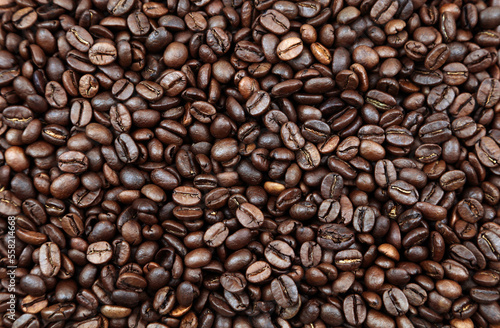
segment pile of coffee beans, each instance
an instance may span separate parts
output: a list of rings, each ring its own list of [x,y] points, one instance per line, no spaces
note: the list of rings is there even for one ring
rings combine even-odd
[[[500,327],[500,0],[162,0],[0,0],[0,327],[13,328],[303,328],[352,327],[383,328],[449,328]]]

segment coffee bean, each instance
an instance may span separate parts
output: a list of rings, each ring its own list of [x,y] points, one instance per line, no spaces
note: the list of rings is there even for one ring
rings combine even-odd
[[[388,186],[388,193],[391,198],[395,201],[404,205],[413,205],[417,202],[419,198],[419,194],[414,186],[402,180],[396,180]]]
[[[281,60],[288,61],[293,59],[299,56],[302,52],[304,48],[303,45],[302,40],[296,37],[291,37],[286,39],[279,43],[276,51],[278,56]]]
[[[70,213],[67,214],[61,218],[61,224],[63,229],[66,233],[72,237],[76,237],[80,235],[84,232],[84,226],[81,217],[76,214]]]
[[[257,63],[263,61],[264,57],[261,48],[253,43],[249,41],[240,41],[235,45],[234,54],[240,59],[252,63]],[[216,35],[221,39],[220,34]],[[222,52],[227,48],[223,47]],[[221,38],[224,40],[224,37]],[[215,33],[214,36],[215,38]],[[222,49],[222,44],[221,47]]]
[[[117,57],[117,52],[116,48],[113,44],[105,42],[99,42],[93,44],[89,51],[89,59],[92,64],[99,66],[109,65],[115,61]]]
[[[107,9],[112,15],[116,16],[120,16],[128,12],[132,7],[134,3],[134,1],[129,1],[131,0],[121,2],[116,0],[112,0],[107,3]]]
[[[106,263],[110,261],[113,255],[113,252],[111,246],[108,242],[100,241],[89,245],[86,253],[87,259],[90,262],[97,265]]]
[[[12,22],[17,29],[22,30],[27,29],[34,25],[38,17],[37,12],[31,7],[26,7],[16,11],[16,12],[12,14]]]
[[[69,44],[79,51],[84,52],[88,52],[90,48],[94,44],[94,40],[91,34],[85,29],[79,26],[72,26],[66,33],[66,38]]]
[[[273,9],[268,9],[265,13],[261,15],[259,20],[263,27],[271,32],[276,34],[281,35],[289,31],[290,27],[290,22],[287,17],[278,11]]]
[[[269,264],[267,262],[263,261],[256,261],[247,268],[246,273],[246,277],[249,282],[255,283],[259,283],[264,281],[268,279],[271,275],[271,268]]]
[[[298,302],[298,298],[299,296],[297,287],[295,283],[288,275],[282,275],[275,279],[271,283],[271,288],[273,296],[277,304],[285,308],[289,308]]]
[[[282,241],[273,241],[269,243],[266,247],[264,255],[270,264],[280,269],[285,269],[291,266],[292,263],[295,256],[293,250],[289,245]]]
[[[150,28],[150,24],[146,15],[139,11],[138,11],[131,13],[127,18],[127,25],[133,35],[141,36],[145,35],[149,32]]]
[[[264,217],[262,211],[254,205],[247,203],[242,203],[236,211],[236,216],[239,222],[245,227],[250,229],[254,229],[260,227],[264,221]]]
[[[361,325],[366,319],[367,313],[365,304],[363,300],[359,295],[355,294],[351,294],[345,298],[343,302],[343,306],[345,313],[345,318],[348,323],[352,325]]]
[[[500,83],[497,79],[493,79],[485,79],[481,84],[478,90],[477,100],[480,105],[488,108],[494,106],[500,99],[500,98],[497,94],[496,90],[500,89]]]
[[[320,226],[318,233],[317,242],[323,247],[327,249],[336,250],[340,250],[345,249],[351,245],[354,241],[354,232],[350,229],[341,225],[337,224],[327,224]]]
[[[281,128],[281,137],[286,147],[292,150],[297,150],[305,146],[305,141],[298,127],[295,123],[291,122],[286,122]]]
[[[59,248],[56,244],[51,242],[48,242],[43,244],[40,248],[40,254],[39,260],[41,273],[46,277],[52,277],[56,276],[61,268],[61,253]]]
[[[406,313],[409,308],[409,304],[407,299],[404,293],[400,289],[396,288],[392,288],[384,292],[383,299],[385,307],[388,313],[394,316],[400,316]]]
[[[462,187],[466,182],[466,177],[464,171],[455,170],[454,171],[450,171],[441,176],[440,180],[440,184],[443,189],[447,191],[450,191],[458,189]]]

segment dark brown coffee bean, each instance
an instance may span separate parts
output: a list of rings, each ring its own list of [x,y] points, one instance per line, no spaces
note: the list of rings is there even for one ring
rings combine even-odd
[[[304,48],[303,44],[301,39],[296,37],[291,37],[286,39],[279,43],[276,51],[278,56],[281,60],[288,61],[293,59],[299,56],[302,52]]]
[[[149,32],[150,28],[150,24],[146,15],[139,11],[138,11],[131,13],[127,18],[127,25],[132,34],[139,36],[141,36],[145,35]]]
[[[235,46],[234,52],[235,56],[244,61],[252,63],[256,63],[264,61],[264,56],[260,47],[253,43],[249,41],[239,41]]]
[[[497,166],[500,160],[500,148],[496,142],[492,138],[485,136],[480,139],[475,145],[475,148],[478,158],[481,162],[481,163],[487,167],[493,167]]]
[[[201,200],[201,195],[200,191],[195,188],[185,186],[181,186],[174,189],[172,195],[173,200],[180,205],[187,206],[193,206],[199,204]]]
[[[298,289],[295,283],[288,275],[282,275],[275,279],[271,283],[271,288],[273,296],[277,304],[285,308],[289,308],[298,302],[299,295],[298,293]]]
[[[500,82],[496,79],[489,78],[484,80],[479,87],[477,94],[477,102],[482,106],[487,108],[492,107],[497,104],[500,99],[497,92],[500,88]]]
[[[219,27],[208,28],[206,37],[207,39],[207,43],[210,48],[218,55],[222,55],[228,52],[230,48],[231,43],[226,31]]]
[[[85,29],[79,26],[72,26],[66,33],[66,39],[73,47],[82,52],[88,52],[90,48],[94,44],[94,40],[91,34]]]
[[[290,22],[287,17],[278,11],[273,9],[268,9],[265,13],[261,15],[259,20],[263,27],[271,32],[276,34],[281,35],[287,32],[290,28]]]
[[[394,316],[400,316],[406,313],[409,308],[409,304],[407,299],[404,293],[400,289],[396,288],[392,288],[384,292],[383,299],[385,307],[388,313]]]
[[[16,12],[12,14],[12,22],[17,29],[22,30],[27,29],[34,25],[38,17],[38,15],[34,8],[30,7],[26,7],[16,11]]]
[[[317,242],[323,247],[327,249],[336,250],[341,250],[346,248],[350,246],[354,241],[354,234],[352,230],[343,226],[336,224],[328,224],[320,226],[318,233]]]
[[[360,295],[355,294],[351,294],[344,299],[343,306],[346,320],[349,324],[354,325],[359,325],[366,321],[367,312],[365,304],[363,300]]]
[[[466,182],[466,176],[464,172],[459,170],[454,170],[452,171],[447,172],[441,176],[440,180],[440,184],[443,189],[447,191],[451,191],[462,188]]]
[[[236,212],[236,216],[238,220],[244,227],[249,228],[257,228],[262,225],[264,221],[264,217],[261,211],[255,206],[249,203],[245,203],[240,205]]]
[[[249,282],[254,283],[259,283],[267,280],[271,275],[272,270],[270,266],[267,262],[263,261],[257,261],[248,266],[248,267],[246,271],[246,277]]]
[[[104,241],[100,241],[89,245],[86,253],[87,259],[89,262],[97,265],[106,263],[110,261],[113,255],[113,252],[111,246],[108,242]]]
[[[117,56],[117,52],[116,48],[113,44],[106,42],[99,42],[93,44],[89,50],[89,54],[88,54],[90,62],[95,65],[100,66],[108,65],[112,63],[116,60]]]
[[[293,250],[288,244],[282,241],[276,240],[278,241],[273,241],[269,243],[266,247],[264,255],[270,264],[280,269],[285,269],[290,267],[295,257]]]
[[[281,137],[286,147],[292,150],[297,150],[305,146],[305,141],[298,127],[294,122],[288,122],[281,126]]]
[[[59,247],[54,243],[48,242],[43,244],[40,248],[40,256],[39,260],[41,273],[46,277],[52,277],[56,276],[61,268],[61,255]]]
[[[406,205],[413,205],[418,201],[419,197],[418,192],[414,186],[402,180],[396,180],[388,186],[388,193],[391,198],[395,201],[401,204]]]
[[[84,227],[83,222],[80,216],[76,214],[70,213],[69,213],[64,216],[63,216],[61,220],[61,224],[63,229],[68,235],[72,237],[76,237],[80,235],[84,232]]]
[[[107,3],[107,8],[108,12],[115,16],[121,16],[127,13],[132,7],[134,3],[135,2],[130,0],[122,1],[112,0]]]

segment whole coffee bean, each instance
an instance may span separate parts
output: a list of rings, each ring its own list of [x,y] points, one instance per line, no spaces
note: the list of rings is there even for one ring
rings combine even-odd
[[[440,180],[440,184],[443,189],[447,191],[452,191],[460,188],[464,185],[466,181],[466,177],[464,171],[455,170],[447,172],[441,176]]]
[[[84,226],[83,221],[79,215],[73,213],[69,213],[67,214],[61,218],[61,224],[63,229],[68,235],[72,237],[76,237],[80,235],[84,232]]]
[[[180,205],[187,206],[191,206],[199,204],[201,200],[201,195],[200,191],[195,188],[185,187],[178,187],[173,190],[172,197],[174,201]]]
[[[291,122],[286,122],[281,128],[281,137],[286,147],[292,150],[297,150],[305,146],[305,141],[298,127],[295,123]]]
[[[97,42],[99,43],[94,43],[88,52],[89,59],[92,64],[99,66],[109,65],[115,61],[117,57],[117,52],[116,48],[113,44],[105,42]]]
[[[295,257],[293,250],[288,244],[282,241],[276,240],[278,241],[273,241],[269,243],[266,247],[264,255],[271,265],[281,269],[285,269],[290,267]]]
[[[418,201],[419,197],[418,192],[414,186],[402,180],[397,180],[389,185],[388,189],[388,193],[391,198],[397,202],[406,205],[414,205]]]
[[[38,17],[37,12],[31,7],[27,7],[20,9],[12,14],[12,22],[17,29],[22,30],[27,29],[34,25]]]
[[[89,262],[97,265],[106,263],[110,261],[113,256],[113,251],[110,244],[105,241],[100,241],[89,245],[87,251],[86,255]]]
[[[478,158],[481,162],[481,163],[487,167],[495,167],[499,163],[500,157],[500,148],[496,142],[491,138],[487,136],[483,136],[475,145],[475,148]]]
[[[268,110],[270,105],[270,100],[271,102],[270,96],[267,92],[263,91],[258,91],[253,93],[247,101],[245,105],[247,112],[252,116],[257,117],[265,114]]]
[[[131,13],[127,18],[127,25],[133,35],[141,36],[145,35],[149,32],[150,28],[150,24],[146,15],[139,11],[138,11]]]
[[[48,242],[43,244],[40,248],[40,253],[39,257],[40,269],[42,274],[47,277],[52,277],[56,276],[61,268],[61,253],[59,248],[56,244],[51,242]]]
[[[94,44],[94,40],[91,34],[85,29],[79,26],[72,26],[66,33],[66,38],[69,44],[79,51],[84,52],[88,52],[90,48]]]
[[[404,289],[403,288],[403,292],[407,299],[408,303],[414,306],[419,306],[423,304],[424,304],[427,299],[427,292],[420,285],[413,283],[406,285]]]
[[[466,82],[469,76],[469,72],[466,66],[461,63],[451,63],[446,65],[442,68],[443,72],[443,82],[449,85],[460,85]]]
[[[219,27],[208,28],[206,37],[207,39],[207,44],[216,54],[221,55],[225,54],[230,48],[231,43],[227,32]]]
[[[92,118],[92,109],[91,105],[89,101],[84,99],[77,100],[79,101],[74,101],[71,107],[70,112],[70,117],[71,121],[74,125],[79,127],[83,127],[90,123]]]
[[[400,289],[396,288],[392,288],[384,292],[383,299],[385,307],[388,313],[394,316],[400,316],[406,313],[409,308],[409,304],[407,299],[404,293]]]
[[[209,246],[213,247],[217,247],[223,244],[224,242],[227,238],[229,234],[229,231],[227,227],[221,222],[217,222],[219,223],[216,223],[208,229],[206,231],[203,238],[205,243]]]
[[[248,266],[248,267],[246,271],[246,278],[249,282],[254,283],[260,283],[267,280],[271,275],[272,270],[270,265],[267,262],[263,261],[257,261]]]
[[[285,308],[289,308],[298,302],[299,295],[298,293],[298,289],[295,283],[288,275],[282,275],[275,279],[271,283],[271,288],[273,296],[277,304]]]
[[[426,56],[424,64],[426,68],[430,70],[434,70],[438,69],[444,64],[445,64],[450,54],[450,51],[447,45],[443,44],[440,44],[432,49]]]
[[[316,146],[310,142],[306,142],[303,148],[299,149],[296,153],[297,164],[304,170],[309,171],[314,169],[318,167],[320,163],[321,157],[319,152]]]
[[[278,11],[273,9],[268,9],[265,13],[261,15],[259,20],[263,27],[271,32],[276,34],[281,35],[287,32],[290,28],[290,22],[287,17]]]
[[[136,90],[138,94],[147,100],[153,102],[159,100],[163,95],[163,91],[162,87],[158,84],[154,82],[150,81],[142,81],[136,86]]]
[[[360,251],[354,250],[342,250],[336,254],[335,259],[335,264],[338,269],[345,271],[351,271],[355,270],[361,266],[363,257]]]
[[[301,39],[296,37],[291,37],[286,39],[279,43],[276,51],[278,56],[281,60],[288,61],[293,59],[299,56],[302,52],[304,48],[303,43]]]
[[[354,232],[348,228],[344,226],[337,224],[326,224],[321,226],[318,232],[317,242],[323,247],[327,249],[336,250],[341,250],[347,248],[354,243]]]
[[[352,294],[347,296],[344,300],[343,305],[345,316],[347,322],[352,325],[359,325],[365,322],[367,313],[366,305],[360,295]]]
[[[239,41],[235,46],[234,54],[240,59],[247,62],[254,63],[258,63],[264,60],[264,57],[261,48],[257,45],[249,41]]]
[[[492,107],[497,104],[500,99],[496,91],[500,88],[500,82],[496,79],[489,78],[484,80],[479,87],[477,97],[476,97],[479,104],[487,108]]]
[[[33,115],[32,111],[28,108],[23,106],[11,106],[4,109],[3,114],[3,120],[9,127],[17,129],[25,129],[28,125],[33,119]]]

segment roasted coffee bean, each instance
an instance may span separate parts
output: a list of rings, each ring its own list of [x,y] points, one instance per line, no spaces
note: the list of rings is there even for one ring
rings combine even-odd
[[[90,263],[97,264],[102,264],[106,263],[112,259],[113,253],[111,246],[108,242],[103,241],[99,241],[88,246],[87,253],[86,252],[87,259]]]
[[[242,203],[236,211],[236,217],[241,224],[243,226],[250,229],[254,229],[260,227],[264,222],[264,217],[262,211],[254,205],[249,203]]]
[[[277,304],[285,308],[289,308],[298,302],[299,295],[298,293],[298,289],[295,283],[288,275],[282,275],[275,279],[271,283],[271,287],[272,293]]]
[[[265,13],[261,15],[259,20],[263,27],[271,32],[276,34],[281,35],[289,31],[290,27],[290,22],[288,18],[279,11],[272,9],[268,9]]]
[[[76,237],[80,235],[84,232],[84,226],[82,218],[78,215],[73,213],[69,213],[67,214],[61,218],[61,225],[63,229],[68,235],[72,237]]]
[[[419,197],[418,192],[414,186],[402,180],[396,180],[388,186],[388,195],[395,201],[401,204],[406,205],[414,205],[418,201]]]
[[[94,40],[91,34],[85,29],[79,26],[72,26],[66,33],[66,41],[76,49],[82,52],[87,52],[93,44]]]
[[[279,43],[276,51],[278,56],[281,60],[288,61],[293,59],[299,56],[302,52],[304,48],[303,43],[301,39],[296,37],[291,37],[286,39]]]
[[[351,294],[344,299],[343,306],[345,314],[345,318],[348,323],[352,325],[360,325],[365,322],[367,314],[366,306],[363,300],[360,295],[356,294]]]
[[[40,253],[39,257],[40,269],[42,274],[47,277],[52,277],[56,276],[61,268],[61,255],[59,247],[55,244],[51,242],[48,242],[43,244],[40,248]]]
[[[298,126],[292,122],[286,122],[281,128],[281,137],[285,146],[291,150],[298,150],[305,146],[305,140],[301,133]]]
[[[246,277],[249,282],[254,283],[260,283],[267,280],[271,275],[272,270],[270,266],[267,262],[263,261],[257,261],[248,266],[248,267],[246,271]]]
[[[354,232],[348,228],[337,224],[327,224],[320,226],[318,233],[317,242],[323,247],[327,249],[336,250],[340,250],[345,249],[354,243]]]
[[[264,255],[271,265],[281,269],[285,269],[291,266],[292,263],[295,256],[293,250],[289,245],[282,241],[273,241],[267,245],[265,251]]]
[[[108,65],[112,63],[116,60],[117,56],[117,52],[116,48],[113,44],[105,42],[99,42],[93,44],[89,51],[89,59],[92,64],[100,66]]]
[[[409,309],[409,304],[407,299],[404,293],[400,289],[396,288],[392,288],[384,292],[383,299],[384,305],[388,313],[394,316],[400,316],[406,313]]]

